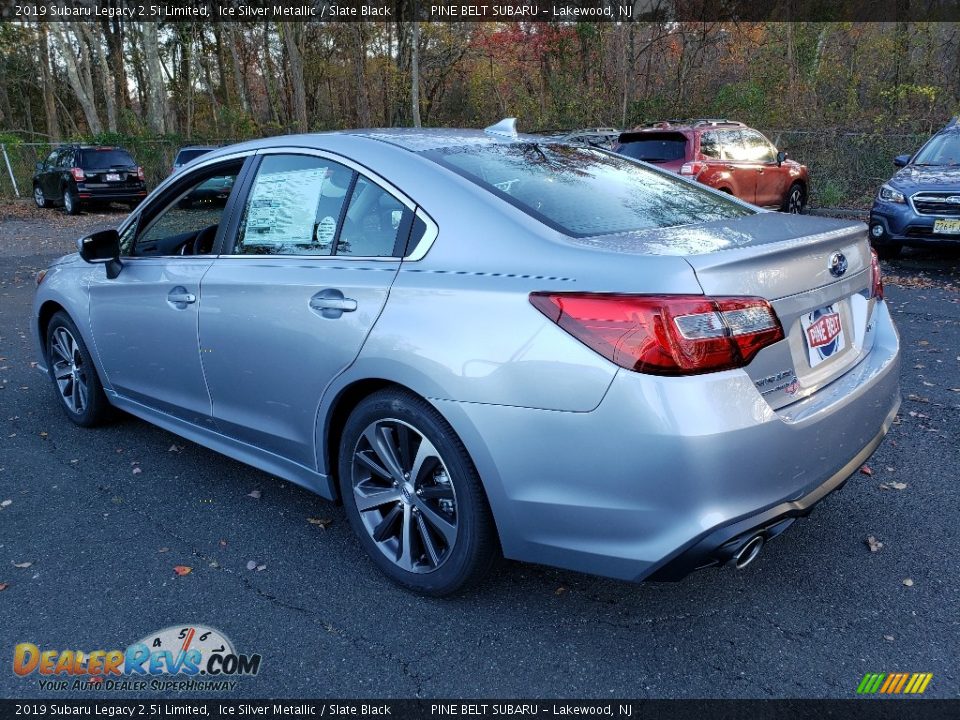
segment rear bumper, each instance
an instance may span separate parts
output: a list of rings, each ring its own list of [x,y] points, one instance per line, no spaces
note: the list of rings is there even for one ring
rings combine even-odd
[[[878,303],[872,320],[877,326],[873,350],[854,368],[813,395],[777,411],[771,409],[745,372],[738,370],[685,378],[658,378],[620,370],[600,406],[587,414],[477,404],[437,402],[471,452],[485,485],[507,557],[628,580],[677,577],[708,562],[707,556],[741,533],[756,529],[772,536],[803,515],[854,472],[879,444],[899,407],[899,339],[884,303]]]
[[[147,196],[146,186],[142,185],[135,187],[118,188],[106,186],[92,186],[78,183],[77,188],[77,195],[81,201],[114,201],[127,202],[141,200]]]

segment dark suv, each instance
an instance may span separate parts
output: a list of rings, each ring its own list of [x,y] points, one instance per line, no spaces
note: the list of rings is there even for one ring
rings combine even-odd
[[[960,245],[960,126],[956,117],[949,125],[931,137],[915,155],[901,155],[894,158],[894,164],[901,169],[879,189],[870,213],[870,230],[871,240],[880,257],[889,258],[897,256],[905,245]]]
[[[809,189],[809,180],[807,167],[786,157],[786,152],[780,151],[761,133],[739,122],[719,119],[661,121],[620,134],[615,150],[623,155],[654,164],[735,196],[750,203],[793,213],[801,213],[806,205]]]
[[[33,182],[34,197],[37,205],[42,208],[62,204],[68,214],[77,214],[83,205],[98,203],[121,202],[133,207],[147,195],[144,173],[125,149],[115,147],[67,145],[56,148],[45,161],[37,164]]]

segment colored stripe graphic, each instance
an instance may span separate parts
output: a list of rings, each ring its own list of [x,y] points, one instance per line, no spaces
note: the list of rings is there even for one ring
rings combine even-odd
[[[923,694],[933,677],[932,673],[866,673],[863,677],[856,690],[856,694]]]

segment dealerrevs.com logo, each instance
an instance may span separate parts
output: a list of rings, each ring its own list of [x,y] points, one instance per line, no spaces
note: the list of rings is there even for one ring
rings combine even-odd
[[[230,691],[237,686],[239,677],[258,675],[261,663],[261,655],[237,653],[229,639],[218,630],[200,625],[169,626],[147,636],[123,650],[117,649],[106,650],[46,649],[29,642],[19,643],[14,647],[13,672],[22,678],[37,677],[39,689],[46,691]]]

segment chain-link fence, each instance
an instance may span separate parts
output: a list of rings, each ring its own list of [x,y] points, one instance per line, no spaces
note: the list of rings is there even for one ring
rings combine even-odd
[[[778,148],[787,150],[790,157],[806,164],[810,168],[811,184],[810,204],[814,207],[863,209],[868,207],[879,185],[894,173],[892,160],[895,155],[914,152],[928,137],[923,135],[854,133],[820,130],[775,130],[765,132]],[[15,197],[13,178],[22,197],[30,197],[32,193],[32,179],[37,163],[47,157],[53,146],[48,144],[17,143],[0,146],[9,161],[9,169],[0,151],[0,198]],[[178,145],[172,141],[156,140],[137,140],[124,144],[138,164],[144,168],[149,187],[153,187],[170,173]]]

